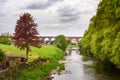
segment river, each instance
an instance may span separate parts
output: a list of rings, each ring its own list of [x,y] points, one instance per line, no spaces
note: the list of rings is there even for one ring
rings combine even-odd
[[[65,70],[69,71],[70,73],[58,75],[59,74],[51,75],[55,77],[51,80],[120,80],[120,71],[116,69],[111,66],[110,66],[107,64],[103,64],[99,62],[94,59],[84,60],[84,57],[78,53],[74,50],[72,50],[70,55],[67,55],[66,58],[66,63],[64,64],[65,66]]]

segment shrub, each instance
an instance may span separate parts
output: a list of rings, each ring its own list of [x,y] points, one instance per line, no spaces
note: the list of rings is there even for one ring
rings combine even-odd
[[[2,37],[1,39],[0,37],[0,44],[11,45],[12,43],[11,39],[10,39],[6,37]]]
[[[55,39],[55,45],[62,50],[65,51],[66,48],[68,43],[67,42],[67,41],[64,35],[58,35]]]

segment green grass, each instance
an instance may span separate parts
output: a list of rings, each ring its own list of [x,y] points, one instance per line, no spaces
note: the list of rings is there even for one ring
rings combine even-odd
[[[23,69],[19,75],[18,73],[18,77],[17,75],[16,80],[45,80],[43,79],[47,76],[49,76],[50,71],[54,69],[56,69],[57,66],[60,66],[60,69],[62,69],[65,67],[63,65],[59,64],[58,65],[58,60],[62,59],[64,56],[64,52],[58,48],[54,46],[48,45],[50,46],[43,46],[42,48],[38,49],[34,47],[32,47],[32,54],[34,52],[35,53],[43,58],[49,59],[50,61],[50,63],[46,64],[43,66],[42,67],[40,62],[39,62],[36,64],[32,66],[29,66]]]
[[[48,46],[42,46],[42,48],[38,49],[34,47],[32,47],[32,52],[35,52],[36,53],[43,58],[49,58],[54,57],[54,53],[55,54],[63,53],[61,50],[56,47],[51,45],[46,45]]]
[[[43,58],[45,58],[58,57],[53,54],[63,53],[63,52],[54,46],[50,45],[45,45],[40,48],[31,47],[31,52],[29,52],[29,56],[28,61],[31,61],[39,57],[39,56]],[[18,48],[14,46],[12,46],[0,44],[0,49],[1,49],[6,53],[4,54],[11,55],[22,56],[26,56],[25,51],[26,50],[21,50]]]
[[[43,46],[40,48],[31,47],[31,51],[32,50],[29,54],[29,61],[31,61],[35,59],[40,56],[42,58],[43,58],[49,59],[50,62],[49,63],[42,66],[41,64],[43,63],[39,62],[38,63],[31,66],[28,66],[24,68],[24,69],[17,73],[13,73],[18,76],[14,76],[14,78],[17,78],[14,80],[44,80],[45,77],[49,75],[49,74],[52,69],[56,69],[57,66],[60,66],[60,69],[63,69],[64,67],[63,65],[59,64],[58,65],[58,60],[62,59],[64,56],[64,52],[58,48],[54,46],[50,45],[46,45],[44,46]],[[0,48],[4,51],[5,51],[6,54],[13,55],[25,55],[25,51],[24,50],[20,50],[14,46],[12,46],[4,45],[0,44]]]
[[[0,48],[7,54],[12,54],[10,55],[14,54],[13,55],[15,54],[22,55],[26,52],[23,50],[19,50],[17,47],[13,46],[0,44]]]
[[[77,48],[79,46],[75,45],[69,45],[68,44],[67,49],[72,48]]]

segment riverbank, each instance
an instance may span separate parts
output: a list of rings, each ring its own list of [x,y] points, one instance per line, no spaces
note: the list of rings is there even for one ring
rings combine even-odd
[[[64,73],[60,75],[58,74],[52,75],[54,78],[51,80],[120,80],[120,75],[119,77],[120,70],[119,70],[113,66],[110,66],[110,64],[106,64],[101,62],[97,60],[95,59],[97,58],[93,58],[81,55],[75,52],[77,51],[73,50],[72,50],[70,55],[67,55],[65,59],[66,60],[61,62],[64,63],[65,67],[65,73]]]
[[[63,65],[58,63],[58,60],[62,59],[64,56],[64,52],[54,46],[49,45],[49,46],[47,45],[45,46],[41,47],[43,48],[38,48],[32,47],[32,51],[30,53],[29,57],[29,61],[35,60],[37,57],[41,57],[40,58],[48,60],[45,62],[39,62],[32,65],[27,66],[20,71],[16,72],[16,74],[14,73],[15,74],[11,74],[13,80],[43,80],[48,76],[49,76],[50,71],[54,69],[56,69],[57,66],[60,66],[60,70],[64,68],[64,67]],[[0,44],[0,49],[1,48],[5,51],[8,53],[10,51],[12,56],[12,54],[15,54],[14,51],[13,52],[9,49],[18,49],[13,46],[9,46],[5,49],[3,49],[6,45],[1,45]],[[19,51],[19,49],[17,54],[16,52],[16,55],[22,53],[22,56],[24,51]],[[8,52],[7,50],[8,48]],[[1,46],[4,46],[2,47]]]

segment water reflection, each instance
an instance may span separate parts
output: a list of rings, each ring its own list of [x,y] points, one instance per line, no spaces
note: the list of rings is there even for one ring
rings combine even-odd
[[[113,66],[109,66],[109,64],[103,64],[99,62],[98,62],[95,60],[91,59],[88,61],[83,61],[82,56],[78,54],[76,50],[72,50],[68,52],[71,52],[66,56],[66,60],[70,62],[66,63],[65,64],[65,69],[71,72],[68,74],[57,75],[53,75],[54,77],[54,79],[52,80],[120,80],[120,71],[116,70],[118,69],[113,68]]]
[[[91,60],[93,61],[89,66],[88,64],[84,64],[84,69],[85,73],[89,74],[89,75],[93,74],[91,75],[95,77],[95,80],[120,80],[120,71],[117,69],[112,65],[108,63],[108,64],[94,61],[95,60]],[[94,62],[94,63],[93,64],[93,62]],[[92,65],[91,66],[91,64],[92,64]]]
[[[79,49],[75,48],[76,49],[67,49],[66,52],[67,55],[71,55],[72,52],[79,54]]]

